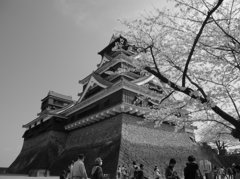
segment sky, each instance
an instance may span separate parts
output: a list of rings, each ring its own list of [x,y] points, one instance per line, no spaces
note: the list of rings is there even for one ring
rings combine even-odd
[[[15,159],[21,150],[23,142],[22,136],[25,130],[22,126],[27,123],[36,118],[41,106],[41,101],[47,94],[49,90],[72,96],[76,101],[78,98],[77,94],[81,91],[81,87],[78,81],[94,71],[101,59],[97,53],[101,50],[108,44],[113,33],[124,28],[117,19],[129,19],[136,18],[145,11],[149,11],[156,7],[162,7],[168,5],[165,0],[83,0],[0,0],[0,115],[0,167],[8,167]]]

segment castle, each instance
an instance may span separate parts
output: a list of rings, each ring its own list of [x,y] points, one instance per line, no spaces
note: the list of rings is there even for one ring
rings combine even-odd
[[[27,129],[23,135],[24,141],[22,149],[16,160],[11,165],[7,171],[11,173],[28,173],[40,171],[45,171],[51,175],[59,175],[72,161],[76,159],[78,154],[83,153],[86,155],[85,163],[87,171],[90,172],[95,158],[100,156],[103,160],[103,169],[104,173],[109,174],[111,178],[115,178],[118,165],[130,166],[133,161],[144,164],[147,176],[151,177],[154,166],[158,164],[162,174],[170,158],[174,157],[178,161],[176,168],[178,172],[182,175],[182,169],[186,162],[187,156],[191,154],[195,155],[198,159],[207,157],[199,148],[194,139],[193,126],[186,126],[182,129],[176,132],[175,125],[167,122],[162,124],[160,128],[155,128],[153,123],[144,123],[144,115],[148,112],[146,106],[151,106],[158,103],[168,94],[163,85],[156,83],[153,75],[143,75],[138,72],[123,70],[129,68],[134,68],[133,60],[137,60],[138,50],[129,45],[126,38],[120,36],[113,36],[110,42],[104,49],[99,52],[101,59],[97,69],[79,82],[83,87],[82,93],[79,94],[79,98],[76,102],[69,96],[62,95],[52,91],[42,100],[41,110],[37,118],[22,126]],[[142,100],[140,96],[144,96],[146,100]]]

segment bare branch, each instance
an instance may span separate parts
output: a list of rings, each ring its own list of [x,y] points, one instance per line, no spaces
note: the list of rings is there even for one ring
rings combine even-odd
[[[159,104],[160,104],[168,98],[175,92],[173,91],[171,91],[168,95],[161,100]]]
[[[180,3],[186,6],[187,7],[188,7],[195,10],[203,15],[207,15],[207,14],[200,10],[196,8],[195,7],[181,1],[181,2],[177,0],[175,1],[179,3]]]
[[[187,78],[190,82],[192,84],[199,90],[205,99],[207,98],[207,96],[203,89],[188,76],[190,75],[186,75]],[[165,55],[165,57],[166,57],[168,62],[172,64],[174,68],[175,68],[179,71],[182,72],[184,71],[180,68],[182,67],[177,66],[169,57]]]
[[[194,51],[197,43],[203,31],[203,30],[211,16],[217,9],[221,4],[223,1],[224,0],[219,0],[217,4],[213,9],[209,11],[199,31],[195,39],[189,54],[186,62],[185,67],[183,74],[182,81],[182,86],[185,87],[185,80],[188,68],[190,62]]]
[[[230,26],[232,18],[233,8],[233,6],[235,1],[233,0],[232,1],[230,12],[229,15],[230,13],[228,23],[228,28],[230,31]]]
[[[155,68],[159,74],[160,72],[158,66],[156,62],[156,61],[155,57],[153,53],[153,48],[152,50],[153,46],[149,46],[151,55],[155,66]]]
[[[225,89],[229,97],[230,98],[233,105],[235,109],[239,119],[240,119],[240,115],[238,110],[236,104],[233,99],[226,86]]]
[[[213,18],[212,18],[215,23],[225,35],[231,39],[235,42],[239,44],[240,46],[240,42],[235,38],[224,30],[217,21]]]

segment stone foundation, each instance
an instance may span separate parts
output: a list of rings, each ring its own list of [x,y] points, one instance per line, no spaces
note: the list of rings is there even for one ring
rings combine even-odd
[[[39,135],[32,138],[30,138],[24,141],[22,149],[20,153],[16,159],[11,165],[6,172],[11,173],[28,174],[31,170],[40,169],[46,169],[48,170],[51,164],[58,156],[64,149],[66,140],[66,134],[65,134],[61,132],[52,131],[48,131],[50,132],[45,132]]]
[[[12,173],[27,174],[32,171],[38,169],[44,169],[49,170],[51,175],[60,175],[63,170],[67,169],[72,160],[76,160],[79,154],[82,153],[86,156],[85,163],[88,174],[90,175],[91,169],[94,164],[94,160],[98,157],[102,157],[104,163],[103,167],[104,173],[109,174],[111,178],[115,177],[116,173],[118,160],[121,137],[121,114],[116,116],[96,123],[85,127],[76,129],[72,131],[63,133],[59,132],[51,131],[39,134],[39,135],[28,139],[24,141],[23,147],[18,157],[9,168],[7,172]]]
[[[154,128],[153,124],[147,123],[140,124],[143,119],[124,114],[122,116],[122,134],[119,161],[118,165],[125,165],[127,168],[132,165],[132,162],[135,161],[139,164],[144,164],[144,170],[148,178],[153,178],[153,170],[156,165],[159,167],[162,178],[164,178],[165,169],[168,165],[170,159],[175,158],[177,162],[175,169],[181,177],[183,174],[183,170],[186,165],[188,155],[194,155],[198,161],[205,159],[207,159],[215,163],[218,161],[213,161],[211,155],[213,155],[212,153],[206,154],[206,151],[202,150],[200,146],[196,143],[192,141],[187,133],[182,133],[172,132],[174,131],[173,127],[164,127],[164,125],[160,128]]]
[[[174,127],[169,125],[165,124],[160,128],[154,128],[153,124],[149,123],[142,123],[143,119],[139,117],[135,117],[129,114],[120,114],[115,116],[93,124],[64,133],[51,131],[40,134],[35,137],[29,138],[25,141],[21,152],[15,161],[9,168],[8,172],[17,173],[24,173],[28,174],[30,170],[39,169],[44,169],[50,171],[50,175],[60,175],[63,170],[67,169],[68,165],[74,160],[76,160],[78,155],[82,153],[86,156],[85,161],[86,170],[89,176],[96,157],[101,157],[103,160],[103,170],[105,174],[109,174],[111,178],[116,178],[117,165],[124,165],[129,168],[133,161],[144,164],[144,169],[148,177],[152,178],[154,165],[157,165],[160,169],[162,176],[164,176],[164,172],[169,162],[170,158],[175,158],[177,162],[176,167],[177,172],[182,176],[183,175],[183,171],[189,155],[194,155],[199,160],[208,159],[212,162],[211,153],[202,150],[200,146],[193,141],[187,133],[179,132],[174,132]]]

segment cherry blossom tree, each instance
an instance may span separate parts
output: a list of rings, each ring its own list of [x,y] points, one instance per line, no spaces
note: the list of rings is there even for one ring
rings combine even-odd
[[[134,60],[134,65],[140,70],[156,76],[162,84],[173,90],[171,95],[176,95],[185,102],[185,106],[188,106],[188,114],[185,114],[184,123],[187,119],[204,122],[211,121],[222,125],[229,130],[234,137],[240,139],[240,114],[239,112],[240,84],[240,3],[238,0],[202,0],[198,1],[192,0],[173,0],[174,8],[161,10],[159,9],[146,13],[137,19],[132,21],[122,21],[127,28],[124,34],[138,50],[139,53]]]
[[[218,123],[214,122],[207,122],[207,125],[206,125],[198,130],[196,134],[198,136],[198,140],[202,143],[206,143],[217,149],[219,155],[224,155],[227,153],[227,149],[234,147],[239,147],[239,141],[232,136],[230,130],[224,126]]]

